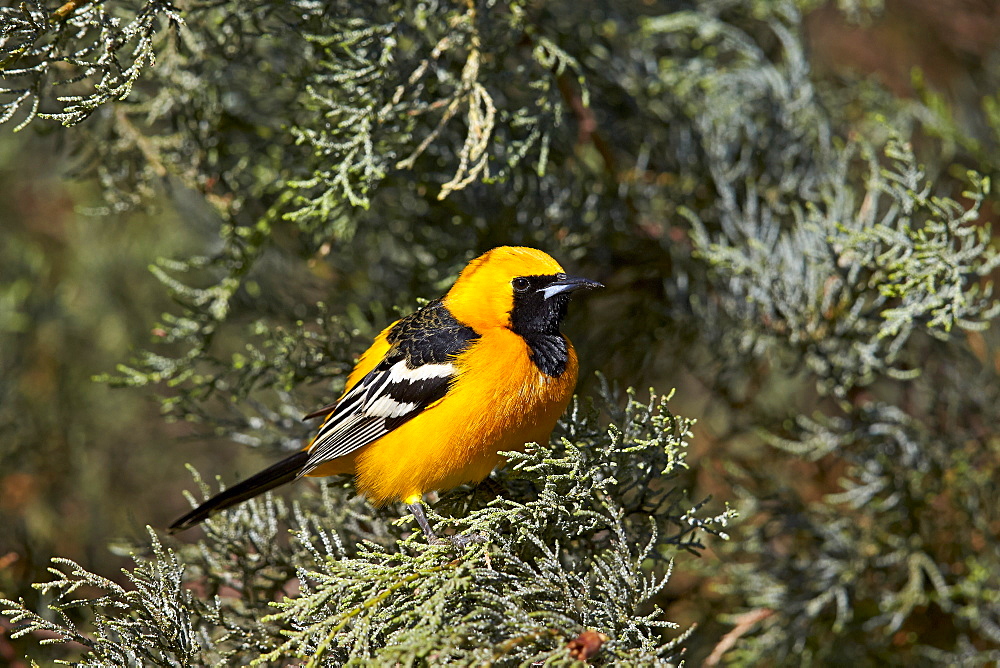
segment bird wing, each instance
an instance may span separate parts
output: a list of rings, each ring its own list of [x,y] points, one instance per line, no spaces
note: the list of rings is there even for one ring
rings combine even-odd
[[[315,412],[310,416],[328,415],[308,449],[309,457],[299,475],[306,475],[325,462],[348,454],[380,438],[416,416],[446,395],[458,373],[454,361],[456,356],[467,349],[478,337],[475,331],[457,321],[440,301],[436,300],[413,314],[402,319],[388,330],[386,339],[390,346],[383,359],[344,394],[335,405]]]

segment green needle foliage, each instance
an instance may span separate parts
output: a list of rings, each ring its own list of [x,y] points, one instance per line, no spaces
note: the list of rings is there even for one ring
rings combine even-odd
[[[206,541],[178,550],[164,547],[151,529],[151,552],[138,558],[123,587],[66,559],[56,559],[55,579],[37,587],[53,597],[57,619],[49,620],[12,601],[2,601],[19,635],[45,630],[58,642],[74,641],[87,649],[80,661],[99,666],[164,665],[272,664],[299,658],[307,665],[444,662],[520,665],[541,661],[551,665],[572,664],[567,644],[586,628],[609,635],[598,661],[645,665],[669,665],[681,655],[680,638],[666,640],[660,630],[678,626],[666,620],[653,602],[666,583],[676,554],[701,549],[704,535],[719,533],[733,515],[729,510],[710,518],[684,498],[674,481],[684,466],[691,421],[670,414],[664,397],[639,403],[631,393],[623,411],[615,400],[602,402],[614,415],[611,427],[601,427],[596,409],[572,408],[555,443],[511,455],[512,464],[492,480],[491,490],[454,493],[436,509],[460,513],[430,518],[460,535],[477,535],[480,542],[465,550],[430,544],[390,510],[378,512],[354,496],[348,485],[328,486],[296,503],[294,513],[272,499],[253,502],[208,523]],[[81,629],[67,612],[83,608],[89,627]],[[281,538],[286,520],[295,534],[291,542]]]
[[[446,289],[466,261],[500,243],[535,245],[610,288],[574,305],[567,326],[584,366],[581,396],[600,396],[607,423],[578,407],[563,419],[554,442],[517,456],[493,478],[500,489],[457,490],[434,502],[430,515],[442,530],[486,538],[463,552],[426,544],[396,508],[374,510],[339,481],[298,496],[292,509],[270,496],[210,520],[199,544],[136,546],[136,564],[117,585],[64,560],[46,591],[54,606],[8,603],[23,635],[45,630],[84,645],[92,663],[108,665],[249,663],[554,664],[571,661],[566,643],[586,628],[609,635],[594,661],[637,665],[712,657],[739,665],[979,665],[1000,659],[1000,527],[993,480],[1000,461],[1000,355],[991,325],[1000,310],[989,283],[1000,263],[989,223],[997,214],[1000,54],[994,53],[968,74],[978,93],[957,110],[916,71],[914,100],[847,73],[818,74],[810,59],[806,14],[823,4],[814,0],[607,2],[283,0],[128,4],[111,0],[51,6],[35,1],[0,9],[0,118],[11,130],[62,122],[80,174],[98,179],[110,213],[159,203],[203,243],[192,257],[163,259],[150,268],[177,305],[154,328],[156,343],[103,377],[113,385],[160,394],[165,419],[275,454],[299,449],[314,430],[298,418],[336,395],[356,353],[394,318]],[[591,379],[597,368],[619,386],[679,387],[675,410],[699,417],[696,456],[682,457],[690,425],[658,403],[617,402]],[[0,269],[0,335],[24,328],[24,284]],[[875,0],[836,2],[850,20],[873,22],[893,8]],[[709,559],[688,558],[730,520],[725,501],[741,514]],[[691,636],[662,632],[680,618],[701,625]],[[710,490],[720,505],[700,508]]]
[[[885,168],[869,150],[865,157],[868,171],[859,203],[840,185],[850,180],[848,168],[855,152],[849,149],[838,152],[838,167],[829,174],[833,181],[820,185],[820,201],[792,204],[787,231],[769,215],[755,184],[748,184],[740,209],[724,213],[721,231],[713,234],[695,214],[687,212],[697,253],[705,257],[721,280],[731,280],[731,295],[721,303],[731,320],[744,323],[734,344],[747,351],[766,350],[776,339],[797,349],[798,356],[821,381],[820,390],[840,399],[882,377],[905,379],[919,374],[919,364],[905,354],[910,338],[922,333],[947,342],[954,327],[982,331],[1000,311],[989,284],[979,285],[975,279],[988,276],[1000,263],[1000,256],[991,245],[989,228],[977,224],[990,185],[989,179],[970,172],[971,189],[962,194],[969,204],[930,195],[931,188],[908,146],[892,140],[885,149]]]

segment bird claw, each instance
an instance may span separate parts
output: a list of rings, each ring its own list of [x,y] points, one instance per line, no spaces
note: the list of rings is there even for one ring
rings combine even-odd
[[[458,549],[465,549],[472,545],[481,544],[487,542],[487,537],[481,534],[465,534],[446,537],[439,537],[435,535],[428,536],[429,545],[450,545]]]
[[[458,549],[464,549],[474,544],[479,544],[487,542],[487,538],[480,534],[468,534],[445,537],[438,537],[431,527],[421,504],[416,501],[408,505],[418,524],[425,535],[430,545],[443,545],[447,544]]]

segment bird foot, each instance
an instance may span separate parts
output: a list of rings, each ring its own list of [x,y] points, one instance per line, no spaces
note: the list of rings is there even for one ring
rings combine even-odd
[[[419,502],[409,503],[408,506],[431,545],[441,545],[448,544],[458,549],[464,549],[474,544],[479,544],[487,542],[487,538],[479,534],[468,534],[445,537],[438,537],[432,529],[427,519],[422,506]]]
[[[487,537],[481,534],[467,534],[444,537],[440,537],[433,534],[428,535],[428,540],[431,545],[450,545],[455,548],[464,550],[470,546],[487,542]]]

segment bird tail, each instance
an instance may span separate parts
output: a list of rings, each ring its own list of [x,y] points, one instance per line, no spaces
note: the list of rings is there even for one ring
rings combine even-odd
[[[293,480],[297,477],[309,458],[309,452],[304,450],[294,454],[247,479],[223,491],[207,500],[168,527],[167,532],[171,534],[187,529],[203,521],[216,512],[229,508]]]

